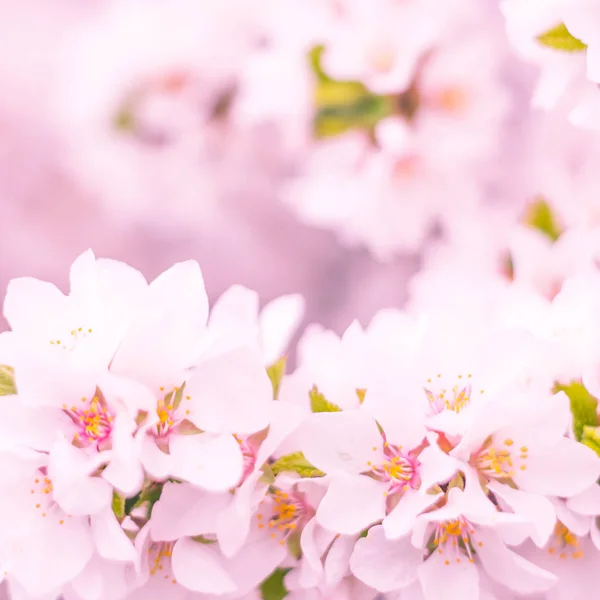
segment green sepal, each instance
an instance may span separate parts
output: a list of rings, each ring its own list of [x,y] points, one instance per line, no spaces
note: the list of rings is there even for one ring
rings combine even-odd
[[[316,468],[307,460],[302,452],[294,452],[283,456],[270,465],[273,475],[275,476],[283,472],[292,472],[296,473],[302,477],[320,477],[324,476],[324,473]]]
[[[122,495],[115,491],[113,491],[112,505],[112,509],[118,521],[122,522],[126,515],[126,506],[125,508],[126,500]]]
[[[581,443],[593,450],[596,454],[600,456],[600,427],[584,426],[582,435],[581,439]]]
[[[5,365],[0,365],[0,396],[15,395],[17,391],[15,383],[14,370],[12,367]]]
[[[568,52],[580,52],[586,50],[587,45],[580,40],[574,37],[568,30],[564,23],[561,23],[540,35],[537,36],[537,41],[544,46],[557,50]]]
[[[284,577],[290,572],[291,568],[278,568],[260,584],[261,595],[263,600],[281,600],[289,593],[284,584]]]
[[[287,358],[286,354],[278,360],[267,368],[267,374],[271,382],[273,390],[273,398],[277,401],[281,382],[285,373]]]
[[[193,536],[191,539],[196,542],[207,545],[213,544],[217,542],[217,540],[213,540],[205,537],[201,535],[196,535],[198,536]]]
[[[328,401],[325,397],[318,389],[316,386],[313,386],[309,392],[309,396],[311,405],[311,409],[313,413],[326,412],[337,412],[341,411],[341,408],[335,404]]]
[[[567,395],[570,401],[570,406],[573,419],[573,430],[577,440],[581,441],[585,427],[594,428],[598,426],[597,403],[597,399],[590,394],[581,382],[574,381],[568,384],[555,383],[553,391],[556,393],[562,391]]]
[[[524,219],[524,223],[530,227],[535,229],[545,235],[553,242],[559,239],[563,231],[558,222],[550,206],[546,200],[542,198],[538,198],[528,206]]]

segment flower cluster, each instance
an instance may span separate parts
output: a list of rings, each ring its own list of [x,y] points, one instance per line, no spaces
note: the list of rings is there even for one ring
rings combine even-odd
[[[549,2],[509,0],[503,0],[502,5],[507,21],[508,32],[515,46],[522,56],[540,67],[541,73],[533,100],[534,105],[548,109],[560,105],[567,107],[569,120],[576,125],[596,130],[600,129],[600,96],[597,89],[600,82],[600,8],[597,3],[584,0],[553,0]]]
[[[429,600],[587,597],[586,589],[599,585],[600,535],[600,438],[596,396],[600,396],[600,351],[594,334],[600,300],[600,272],[567,276],[554,296],[500,276],[492,294],[472,295],[465,280],[453,287],[441,283],[434,263],[421,273],[406,311],[381,310],[365,329],[355,321],[341,337],[314,324],[305,331],[298,346],[296,369],[286,369],[287,347],[303,316],[302,299],[284,295],[260,309],[257,294],[234,285],[209,309],[201,271],[194,261],[176,264],[149,284],[138,271],[120,262],[96,258],[89,250],[71,265],[69,295],[38,279],[22,278],[10,282],[3,309],[12,330],[0,335],[0,384],[3,418],[0,424],[0,565],[5,587],[13,599],[33,600],[266,599],[374,599],[379,596]],[[439,298],[449,291],[463,300]],[[438,302],[426,302],[427,289]]]

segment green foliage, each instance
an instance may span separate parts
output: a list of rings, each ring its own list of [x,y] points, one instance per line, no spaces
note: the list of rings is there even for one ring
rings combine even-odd
[[[0,396],[13,395],[17,393],[16,384],[15,386],[14,370],[13,368],[5,365],[0,365]]]
[[[263,600],[281,600],[288,594],[288,590],[285,588],[284,579],[291,569],[287,568],[285,569],[277,568],[272,574],[261,583],[260,588]]]
[[[600,427],[584,426],[582,435],[581,439],[581,443],[594,450],[596,454],[600,456]]]
[[[113,492],[112,507],[113,512],[119,521],[120,523],[126,515],[125,508],[125,498],[117,492],[115,491]]]
[[[525,224],[539,231],[544,234],[554,242],[559,238],[562,233],[562,228],[560,227],[550,206],[543,198],[537,198],[528,208],[524,220]]]
[[[557,50],[568,52],[579,52],[583,51],[588,47],[583,42],[573,36],[568,30],[564,23],[560,23],[560,24],[537,37],[537,41],[544,46]]]
[[[573,429],[577,440],[581,441],[586,428],[596,428],[598,424],[597,405],[598,401],[587,390],[581,382],[574,381],[567,385],[556,383],[554,387],[554,392],[564,391],[569,398],[572,416],[573,416]]]
[[[394,101],[390,98],[372,93],[364,84],[358,81],[346,81],[336,80],[328,76],[324,71],[321,64],[321,60],[324,50],[324,46],[316,46],[309,54],[309,62],[316,80],[314,96],[316,111],[313,123],[314,130],[316,137],[325,138],[340,135],[353,129],[361,129],[369,132],[382,119],[394,113]]]
[[[125,515],[130,515],[135,509],[145,505],[148,518],[150,517],[154,504],[159,500],[162,493],[163,485],[164,484],[152,482],[143,488],[141,492],[130,498],[125,499],[124,504],[124,511]]]
[[[323,394],[319,392],[316,386],[312,386],[314,387],[309,391],[309,395],[311,406],[312,413],[327,412],[336,412],[341,411],[340,407],[328,401]]]
[[[267,368],[267,374],[272,383],[273,391],[273,398],[278,400],[279,391],[282,379],[285,373],[287,358],[287,356],[284,356]]]
[[[294,452],[283,456],[270,465],[272,472],[275,476],[282,472],[294,472],[303,477],[320,477],[325,474],[315,467],[307,460],[302,452]]]

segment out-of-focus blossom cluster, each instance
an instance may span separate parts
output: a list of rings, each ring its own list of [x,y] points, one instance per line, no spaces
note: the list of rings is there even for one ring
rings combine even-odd
[[[596,397],[600,397],[600,272],[597,267],[567,269],[550,289],[514,261],[511,278],[491,271],[472,288],[470,279],[431,264],[414,280],[412,300],[405,310],[382,309],[365,329],[355,322],[340,336],[313,324],[301,336],[295,370],[286,365],[287,348],[304,310],[300,296],[283,296],[261,307],[256,293],[234,285],[209,309],[202,274],[195,260],[176,264],[149,283],[136,269],[86,252],[71,265],[69,295],[38,279],[20,277],[9,284],[3,312],[12,329],[0,335],[2,421],[0,425],[0,561],[6,594],[21,600],[255,599],[374,599],[380,597],[433,600],[448,599],[584,598],[600,584],[600,432]],[[547,205],[537,205],[523,226],[562,243]]]
[[[494,600],[589,600],[600,586],[600,151],[596,54],[600,51],[600,10],[590,0],[448,0],[201,0],[101,0],[83,3],[60,0],[8,12],[0,0],[0,49],[20,48],[28,68],[15,69],[9,52],[0,53],[0,74],[16,93],[0,98],[0,185],[11,177],[1,222],[11,224],[23,188],[36,197],[37,170],[21,178],[13,145],[23,124],[41,142],[41,153],[71,185],[128,224],[145,222],[166,235],[198,235],[218,258],[202,271],[197,261],[178,262],[151,281],[128,264],[83,252],[70,267],[68,295],[41,279],[20,276],[9,283],[2,311],[10,330],[0,334],[0,594],[13,600]],[[386,306],[369,262],[338,281],[346,250],[319,275],[321,246],[304,237],[294,260],[279,255],[288,230],[267,217],[257,235],[256,216],[272,202],[309,226],[333,231],[345,246],[362,246],[381,262],[412,252],[419,257],[419,270],[407,281],[408,301]],[[232,240],[254,238],[265,238],[259,252],[249,244],[239,268],[291,286],[296,268],[308,291],[262,302],[257,291],[233,284],[210,306],[203,276],[237,260]],[[333,331],[315,323],[302,330],[306,308],[317,297],[359,313],[352,303],[376,305],[375,317]],[[43,56],[9,33],[23,24],[49,51]],[[537,88],[522,57],[541,66]],[[0,244],[16,237],[32,238],[14,228],[0,236]]]
[[[596,130],[600,129],[600,95],[597,88],[600,83],[600,5],[592,0],[552,0],[548,1],[532,0],[503,0],[502,5],[507,21],[508,33],[515,46],[526,59],[538,65],[541,71],[533,102],[535,106],[548,109],[559,105],[567,109],[570,121],[576,125]]]

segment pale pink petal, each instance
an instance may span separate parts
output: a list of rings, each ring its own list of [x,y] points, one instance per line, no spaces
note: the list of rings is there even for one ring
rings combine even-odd
[[[427,494],[422,491],[418,491],[410,489],[403,494],[398,503],[390,513],[383,521],[382,525],[386,535],[390,539],[396,539],[409,534],[414,524],[415,518],[427,508],[436,502],[442,494]]]
[[[100,477],[90,476],[102,463],[102,455],[98,454],[90,457],[84,451],[73,446],[62,437],[56,442],[51,451],[49,460],[48,473],[53,485],[53,498],[65,512],[75,515],[93,514],[99,512],[110,505],[112,500],[112,489],[109,483]]]
[[[194,541],[189,538],[181,538],[175,545],[173,549],[172,562],[173,573],[178,582],[190,590],[203,593],[224,594],[236,591],[236,585],[223,566],[222,561],[214,544],[204,544]]]
[[[144,480],[144,473],[140,459],[140,442],[134,439],[133,432],[136,427],[135,421],[123,413],[118,413],[114,420],[111,434],[112,446],[112,459],[102,473],[103,478],[119,491],[127,497],[131,497],[140,491]]]
[[[271,455],[273,455],[282,442],[296,430],[300,425],[306,413],[299,407],[289,403],[281,401],[277,401],[272,404],[271,408],[272,412],[272,416],[266,437],[261,444],[256,456],[255,468],[260,468]]]
[[[346,535],[357,534],[385,516],[386,494],[389,485],[365,476],[340,473],[333,478],[326,493],[317,510],[317,520],[320,525],[330,531]]]
[[[418,456],[418,460],[420,464],[419,470],[419,474],[421,481],[421,489],[426,490],[436,484],[442,484],[447,483],[461,466],[461,462],[442,451],[436,443],[433,443],[424,449]]]
[[[230,503],[219,515],[216,521],[216,530],[220,546],[224,555],[228,557],[234,556],[240,549],[243,545],[249,533],[253,507],[252,502],[258,480],[262,474],[261,472],[255,472],[248,477],[237,489]]]
[[[388,442],[402,446],[408,450],[416,447],[422,443],[426,435],[425,420],[425,413],[423,406],[419,404],[418,398],[426,398],[423,389],[415,384],[392,385],[387,381],[377,381],[369,386],[362,408],[376,420],[384,430]]]
[[[488,488],[496,495],[506,502],[506,503],[514,512],[523,516],[532,522],[533,530],[531,537],[539,548],[545,545],[552,533],[556,522],[556,514],[553,505],[546,497],[526,492],[493,481],[488,484]]]
[[[181,319],[190,326],[194,325],[204,327],[207,321],[209,312],[208,303],[203,277],[199,264],[193,260],[189,260],[177,263],[162,273],[149,284],[149,295],[153,306],[164,312],[170,312],[179,314]]]
[[[539,494],[554,496],[567,497],[573,496],[584,491],[600,477],[600,459],[593,450],[571,439],[563,438],[547,453],[541,454],[531,454],[525,463],[527,469],[516,471],[514,478],[515,483],[522,489]]]
[[[173,472],[176,467],[176,463],[174,458],[171,454],[167,454],[158,447],[152,437],[141,432],[142,437],[141,448],[141,460],[144,467],[147,472],[153,479],[161,481],[167,479]]]
[[[528,594],[544,592],[554,586],[557,580],[555,575],[538,567],[507,548],[495,532],[482,528],[477,531],[477,539],[478,543],[477,550],[478,559],[489,576],[510,589],[521,594]]]
[[[323,573],[323,565],[321,561],[321,554],[318,548],[315,538],[315,529],[318,529],[317,520],[313,518],[304,526],[300,540],[302,551],[302,557],[299,582],[302,587],[311,587],[317,584]]]
[[[88,563],[84,569],[71,581],[70,587],[63,591],[63,596],[64,600],[102,600],[103,582],[105,574],[100,563],[100,559],[95,555]]]
[[[328,586],[333,587],[337,585],[349,572],[350,559],[356,543],[356,536],[343,536],[339,535],[332,544],[326,556],[324,565],[325,581]]]
[[[596,482],[582,492],[567,499],[566,504],[569,509],[583,515],[595,516],[600,513],[600,487]]]
[[[110,508],[91,516],[90,521],[92,533],[97,552],[103,558],[116,561],[135,562],[137,558],[137,553],[132,543],[121,527],[112,510]]]
[[[268,426],[271,418],[272,394],[272,387],[259,354],[249,348],[239,348],[230,352],[202,362],[195,370],[186,387],[186,393],[192,397],[189,406],[191,413],[188,419],[205,432],[250,434],[261,430]]]
[[[11,328],[16,334],[44,342],[48,344],[71,330],[69,319],[70,301],[55,285],[34,278],[24,277],[11,280],[8,286],[4,302],[3,313]]]
[[[350,561],[350,568],[353,574],[365,584],[383,593],[392,592],[406,587],[417,579],[417,570],[422,561],[422,552],[411,545],[409,537],[393,541],[386,539],[382,526],[377,526],[370,529],[367,536],[358,540]]]
[[[206,433],[197,435],[181,436],[175,436],[170,440],[169,449],[174,461],[172,476],[183,479],[206,490],[214,492],[221,492],[233,487],[240,481],[243,471],[243,457],[238,443],[232,435],[216,435]]]
[[[179,483],[165,482],[160,499],[153,507],[151,525],[152,539],[158,541],[171,541],[186,536],[193,536],[214,533],[218,516],[232,501],[230,494],[217,494],[198,489],[186,483]]]
[[[435,552],[418,568],[418,577],[422,587],[424,596],[428,600],[455,600],[459,590],[461,600],[479,600],[479,575],[476,566],[465,557],[461,559],[451,559],[450,564],[446,564],[446,558],[442,555]]]
[[[93,543],[90,529],[85,519],[75,517],[69,518],[59,511],[50,511],[45,519],[44,525],[20,542],[19,546],[13,549],[12,574],[31,595],[38,596],[58,589],[83,570],[93,553]]]
[[[307,418],[301,428],[297,433],[299,447],[309,461],[327,474],[334,474],[338,472],[358,473],[370,470],[368,463],[374,455],[374,448],[381,454],[383,446],[382,438],[375,421],[362,411],[356,410],[346,410],[340,412],[316,413]]]
[[[248,593],[267,577],[278,566],[282,563],[288,554],[287,548],[276,539],[272,539],[268,534],[251,534],[246,543],[235,556],[226,560],[224,566],[238,587],[238,594]]]
[[[263,355],[266,364],[272,364],[284,354],[292,338],[303,319],[305,307],[305,302],[302,296],[298,294],[291,294],[276,298],[264,306],[260,314],[259,321]]]
[[[220,296],[211,308],[208,324],[208,337],[204,342],[211,354],[226,351],[238,346],[247,346],[258,349],[257,345],[259,337],[258,315],[259,311],[259,298],[256,292],[240,285],[233,285]]]

